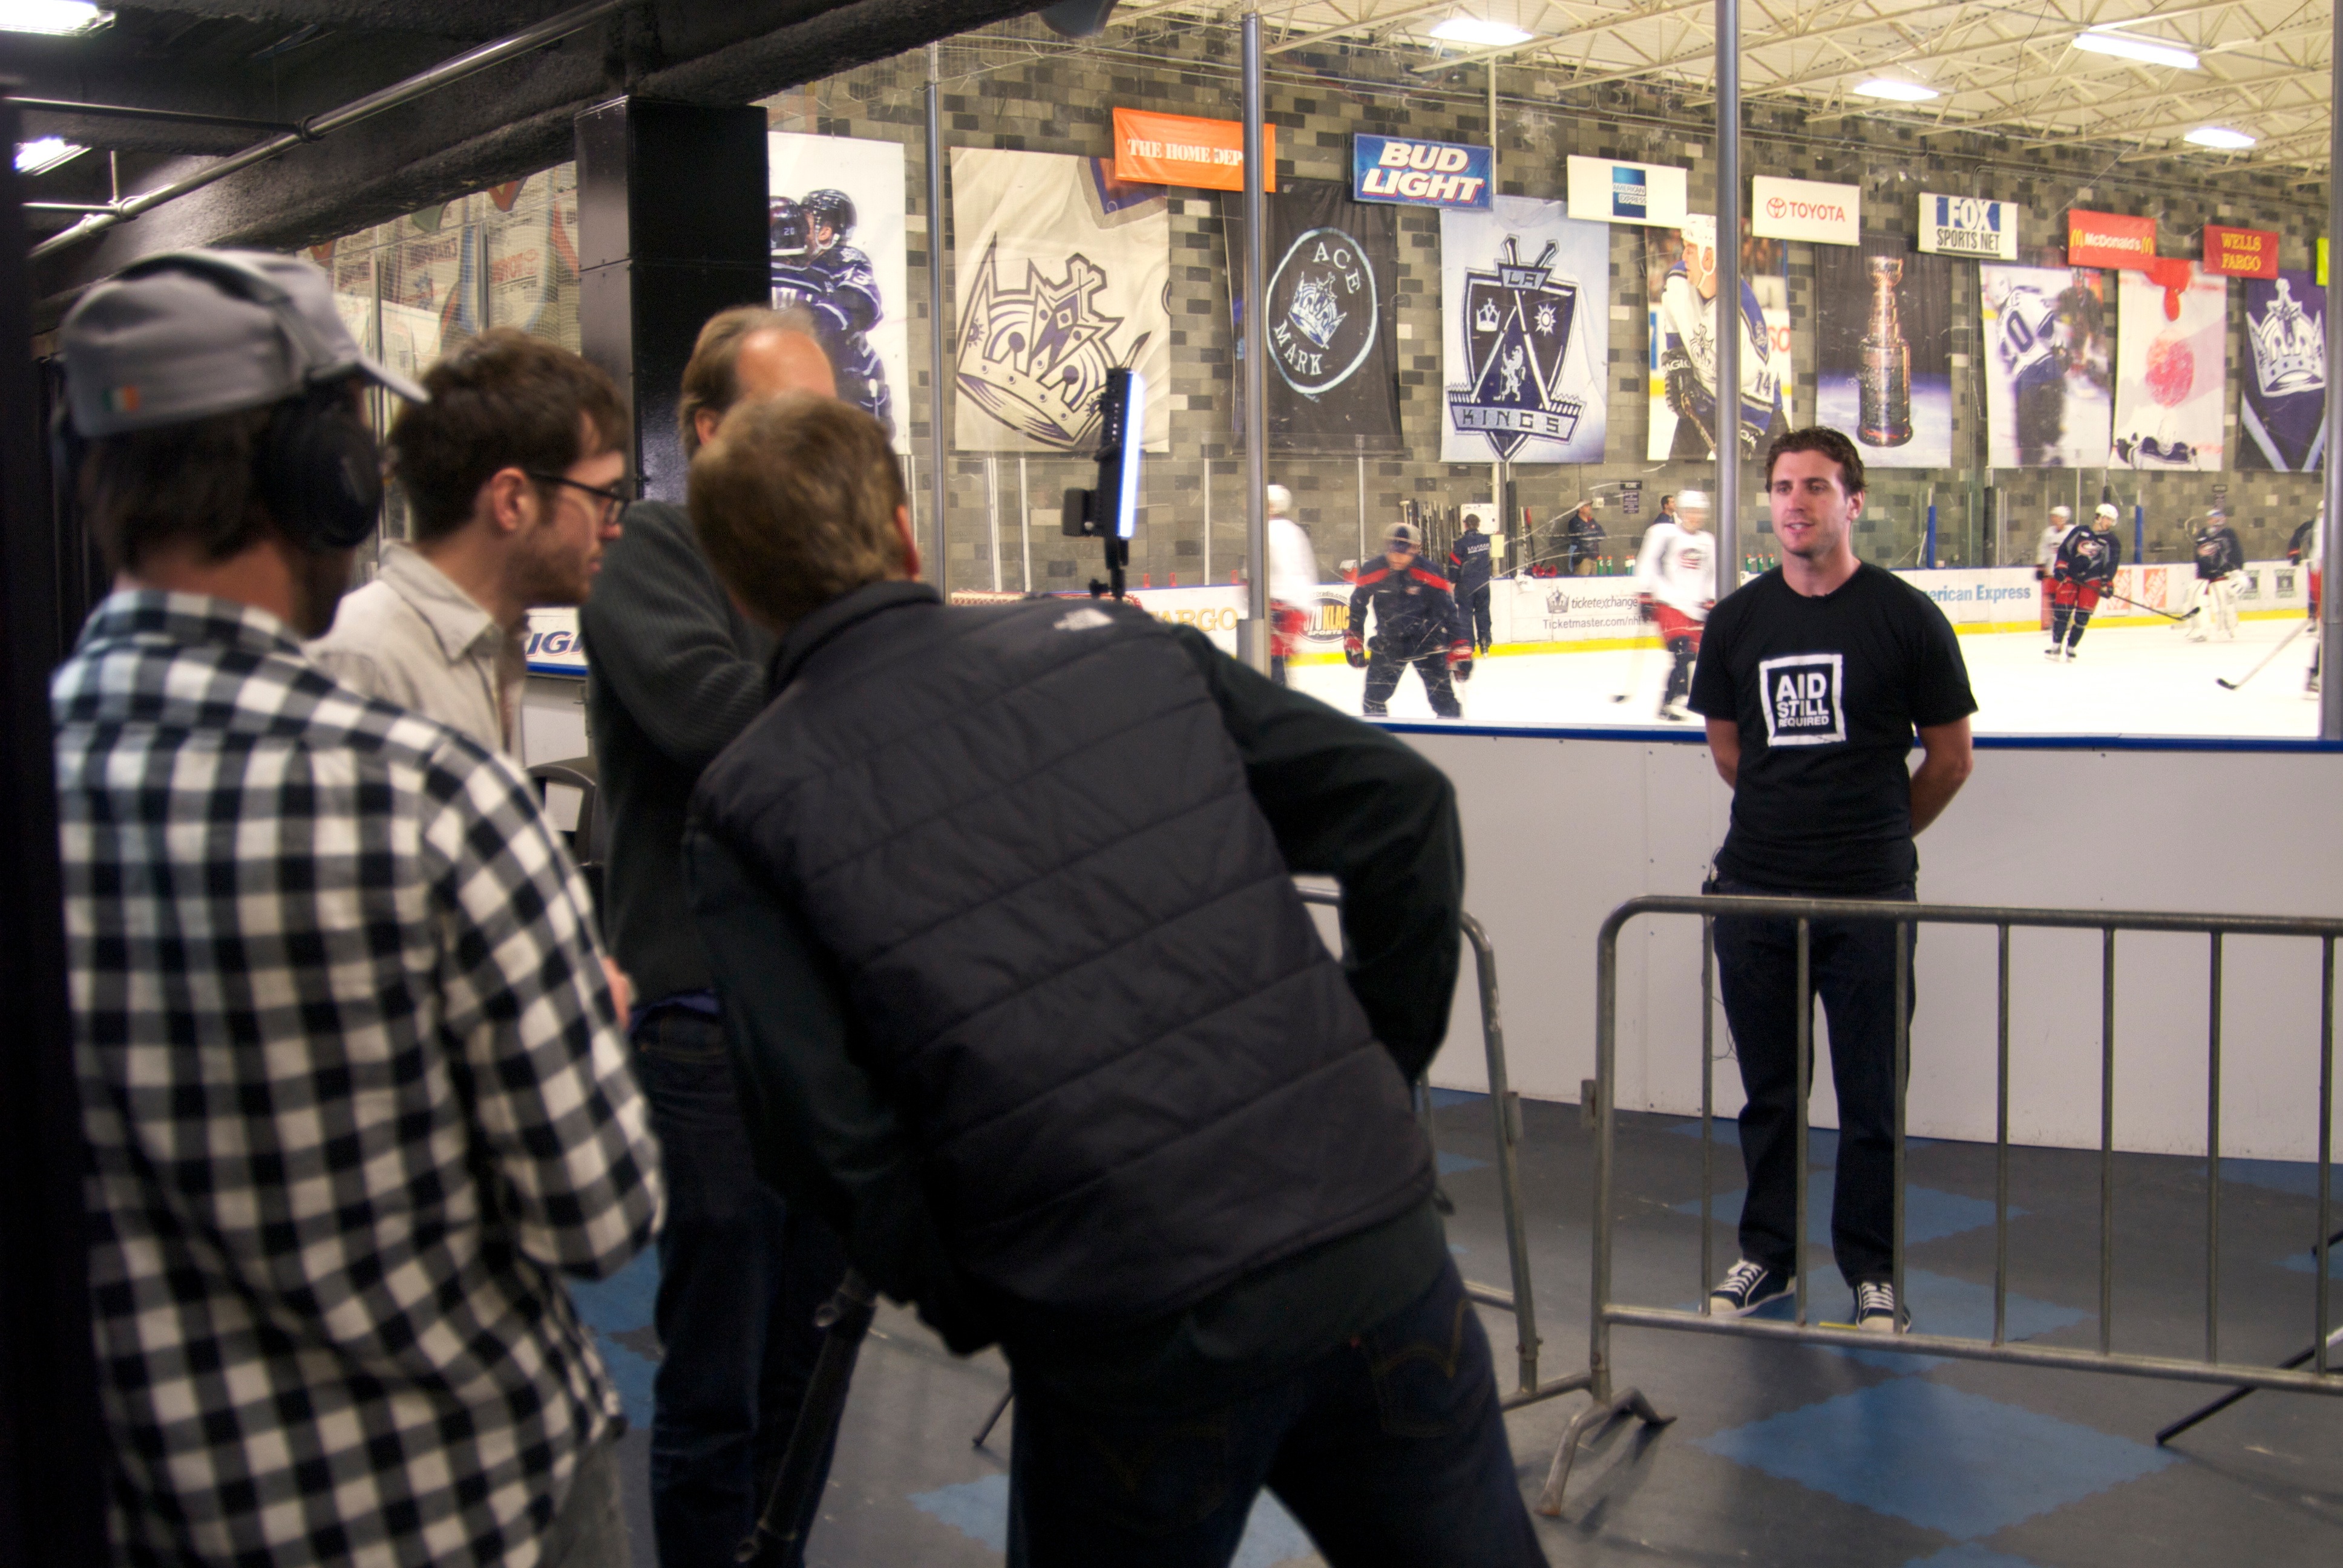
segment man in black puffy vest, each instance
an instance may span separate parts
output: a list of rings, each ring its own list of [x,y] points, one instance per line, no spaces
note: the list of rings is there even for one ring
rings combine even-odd
[[[878,423],[837,401],[789,397],[734,409],[692,466],[690,511],[710,562],[738,603],[779,636],[768,709],[702,776],[685,846],[693,904],[723,998],[754,1149],[765,1178],[830,1220],[858,1267],[964,1352],[1001,1342],[1017,1390],[1009,1561],[1028,1565],[1226,1564],[1262,1485],[1274,1489],[1333,1563],[1543,1563],[1512,1467],[1485,1339],[1448,1254],[1407,1087],[1442,1041],[1457,970],[1463,859],[1452,787],[1405,745],[1238,666],[1199,635],[1114,603],[1061,599],[948,608],[921,583],[900,475]],[[1352,969],[1327,953],[1290,878],[1327,873],[1342,884]]]

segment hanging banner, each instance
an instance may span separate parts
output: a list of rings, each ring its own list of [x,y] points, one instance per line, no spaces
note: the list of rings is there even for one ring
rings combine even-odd
[[[1980,267],[1983,377],[1986,400],[1988,467],[2100,467],[2109,462],[2113,337],[2106,274],[2091,269],[1986,265]]]
[[[899,450],[910,451],[909,418],[897,402],[898,389],[910,387],[908,342],[904,152],[898,143],[773,131],[768,136],[771,289],[775,307],[799,306],[809,312],[842,397],[880,420]]]
[[[2016,203],[1923,192],[1918,200],[1917,249],[1924,253],[2014,261],[2017,256],[2018,209]]]
[[[1852,435],[1867,466],[1887,467],[1952,467],[1951,305],[1955,264],[1946,257],[1902,253],[1902,241],[1875,240],[1868,249],[1828,248],[1815,252],[1817,322],[1815,422]]]
[[[2114,462],[2146,470],[2218,470],[2225,467],[2224,424],[2227,286],[2223,279],[2205,276],[2192,264],[2185,262],[2187,283],[2174,289],[2133,270],[2118,274],[2118,329],[2117,340]]]
[[[1112,111],[1115,147],[1113,174],[1117,181],[1242,192],[1244,183],[1242,122],[1187,116],[1119,107]],[[1277,189],[1275,126],[1263,124],[1264,190]]]
[[[1397,376],[1398,211],[1389,205],[1356,203],[1338,182],[1296,179],[1267,203],[1263,328],[1269,365],[1266,419],[1270,444],[1279,450],[1354,453],[1403,451]],[[1242,277],[1245,229],[1240,197],[1227,196],[1222,202],[1230,276]],[[1232,290],[1232,327],[1242,357],[1242,290]],[[1232,404],[1237,430],[1242,428],[1242,390]],[[1242,363],[1233,385],[1242,387]]]
[[[478,236],[464,220],[471,197],[438,207],[423,209],[385,226],[377,232],[386,242],[379,246],[383,334],[379,352],[392,369],[419,378],[451,339],[459,339],[478,331],[476,270]]]
[[[2157,257],[2156,219],[2069,209],[2066,258],[2069,266],[2127,269],[2143,269]]]
[[[1650,165],[1574,156],[1567,157],[1568,212],[1580,219],[1677,228],[1686,214],[1686,170],[1680,166]]]
[[[1443,212],[1441,220],[1443,347],[1445,394],[1441,457],[1443,462],[1588,463],[1604,457],[1606,416],[1604,380],[1608,351],[1609,234],[1606,225],[1570,220],[1561,202],[1504,196],[1487,213]]]
[[[1493,150],[1489,147],[1357,134],[1353,136],[1353,199],[1487,211],[1492,198]]]
[[[2203,230],[2203,270],[2211,275],[2273,279],[2279,276],[2278,260],[2280,236],[2277,232],[2208,225]]]
[[[1126,366],[1141,371],[1146,382],[1145,450],[1170,450],[1169,205],[1160,190],[1115,182],[1105,159],[963,147],[951,153],[957,309],[955,445],[961,450],[1093,453],[1099,438],[1099,400],[1110,369]]]
[[[2244,285],[2247,373],[2242,378],[2236,467],[2310,473],[2322,468],[2326,387],[2326,290],[2307,269],[2284,269],[2269,279],[2250,279]]]
[[[1841,246],[1855,246],[1860,243],[1860,186],[1760,176],[1753,177],[1750,208],[1754,236]]]
[[[1688,215],[1681,230],[1654,230],[1646,236],[1646,279],[1649,306],[1649,427],[1646,459],[1705,461],[1713,458],[1717,418],[1715,382],[1715,219],[1707,215]],[[1744,231],[1741,256],[1741,436],[1745,456],[1755,456],[1790,424],[1785,389],[1791,384],[1792,345],[1785,246],[1780,240],[1755,238]]]

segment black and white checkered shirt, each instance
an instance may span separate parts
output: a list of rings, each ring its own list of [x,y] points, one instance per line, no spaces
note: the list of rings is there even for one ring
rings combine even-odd
[[[511,765],[443,726],[341,689],[305,658],[288,627],[264,612],[215,598],[138,590],[106,600],[53,685],[72,990],[85,1127],[94,1153],[92,1304],[113,1456],[116,1556],[130,1563],[531,1564],[585,1448],[606,1432],[619,1405],[558,1277],[610,1273],[649,1241],[661,1206],[657,1150],[626,1059],[579,877]]]

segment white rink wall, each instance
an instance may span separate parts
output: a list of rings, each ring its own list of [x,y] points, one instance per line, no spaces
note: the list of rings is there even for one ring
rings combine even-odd
[[[2333,824],[2343,790],[2343,752],[2217,749],[2020,749],[1983,746],[1970,783],[1921,843],[1920,898],[1935,902],[2307,915],[2343,915],[2343,838]],[[1642,892],[1695,893],[1725,826],[1729,798],[1699,742],[1636,738],[1567,739],[1414,732],[1406,738],[1454,779],[1463,811],[1471,908],[1496,944],[1512,1086],[1529,1097],[1574,1101],[1594,1070],[1594,949],[1598,924],[1618,904]],[[2300,1161],[2316,1158],[2319,944],[2231,938],[2225,946],[2223,1154]],[[2117,938],[2116,1140],[2122,1150],[2202,1154],[2206,1134],[2207,951],[2205,939],[2141,934]],[[2011,940],[2012,1137],[2023,1143],[2095,1148],[2099,1141],[2099,934],[2016,930]],[[1910,1132],[1990,1142],[1995,1129],[1995,936],[1991,929],[1926,928],[1918,942]],[[1699,1110],[1699,943],[1691,919],[1643,917],[1621,936],[1618,1105],[1688,1115]],[[1469,950],[1449,1040],[1431,1073],[1436,1086],[1479,1090],[1486,1086]],[[1718,1114],[1737,1111],[1741,1097],[1720,1009],[1716,1028]],[[1826,1064],[1818,1064],[1813,1123],[1837,1124]]]

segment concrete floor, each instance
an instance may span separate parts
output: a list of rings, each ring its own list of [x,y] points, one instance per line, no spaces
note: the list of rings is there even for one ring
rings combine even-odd
[[[1616,1374],[1678,1419],[1664,1430],[1616,1422],[1582,1452],[1563,1517],[1538,1525],[1555,1565],[1665,1562],[1983,1568],[2097,1564],[2336,1564],[2343,1554],[2343,1398],[2260,1392],[2159,1451],[2152,1433],[2218,1392],[2190,1384],[1625,1329],[1613,1342]],[[955,1360],[907,1313],[885,1310],[863,1353],[810,1563],[824,1567],[998,1563],[1005,1536],[1007,1425],[980,1451],[968,1441],[1007,1382],[997,1354]],[[2275,1363],[2311,1339],[2312,1167],[2227,1161],[2222,1202],[2222,1351],[2227,1359]],[[2190,1358],[2204,1353],[2204,1171],[2201,1161],[2126,1155],[2117,1161],[2116,1337],[2117,1349]],[[2021,1149],[2013,1155],[2009,1334],[2047,1344],[2097,1345],[2098,1168],[2096,1153]],[[1988,1146],[1922,1141],[1910,1151],[1907,1282],[1918,1329],[1982,1337],[1991,1327],[1993,1153]],[[1633,1114],[1620,1119],[1616,1292],[1624,1302],[1692,1307],[1700,1297],[1698,1124]],[[1523,1156],[1545,1377],[1584,1365],[1588,1273],[1587,1136],[1573,1106],[1525,1104]],[[1508,1279],[1485,1099],[1443,1092],[1435,1118],[1455,1249],[1468,1278]],[[638,1422],[626,1442],[636,1563],[652,1568],[646,1483],[651,1274],[648,1263],[586,1295]],[[1574,1393],[1515,1412],[1508,1420],[1525,1493],[1534,1497],[1563,1426],[1584,1402]],[[1849,1303],[1828,1258],[1825,1205],[1835,1135],[1816,1132],[1812,1316],[1844,1321]],[[1237,1560],[1243,1568],[1319,1562],[1300,1529],[1265,1499]],[[1729,1263],[1741,1182],[1737,1148],[1718,1146],[1715,1257]],[[1511,1387],[1515,1334],[1509,1315],[1483,1312],[1503,1380]]]

